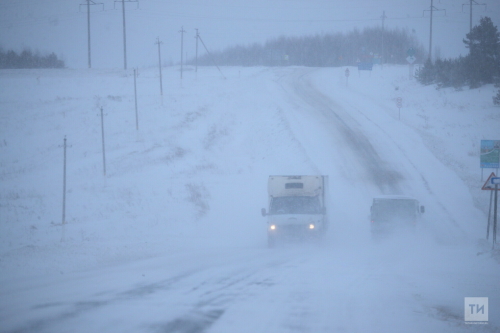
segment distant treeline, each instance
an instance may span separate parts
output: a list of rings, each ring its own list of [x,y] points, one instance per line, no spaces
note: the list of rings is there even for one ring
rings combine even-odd
[[[18,69],[41,68],[64,68],[65,66],[64,61],[58,59],[54,52],[47,55],[42,55],[37,52],[33,53],[31,50],[27,49],[24,50],[19,54],[12,50],[6,51],[0,48],[0,69]]]
[[[249,46],[236,46],[217,52],[206,54],[198,58],[198,65],[211,65],[215,64],[229,66],[285,66],[292,65],[301,66],[324,67],[354,65],[358,62],[373,59],[375,63],[380,62],[398,64],[405,64],[408,49],[413,48],[415,57],[419,60],[423,60],[425,51],[414,35],[405,29],[395,29],[389,30],[378,27],[366,28],[362,31],[356,29],[347,33],[337,33],[298,37],[287,37],[283,36],[269,41],[262,45],[257,43]],[[194,59],[188,62],[194,65]]]

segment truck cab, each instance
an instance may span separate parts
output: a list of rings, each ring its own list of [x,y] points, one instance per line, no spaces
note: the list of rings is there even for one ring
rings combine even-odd
[[[268,182],[268,211],[263,207],[261,211],[263,216],[267,217],[267,229],[268,243],[269,247],[274,247],[277,241],[282,240],[314,238],[318,237],[326,232],[328,222],[325,202],[327,185],[328,180],[327,176],[270,176]]]

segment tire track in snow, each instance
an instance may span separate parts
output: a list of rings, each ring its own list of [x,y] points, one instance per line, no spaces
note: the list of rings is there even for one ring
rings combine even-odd
[[[290,264],[290,258],[281,258],[271,260],[263,266],[248,268],[243,268],[239,266],[235,269],[232,265],[230,271],[220,275],[220,270],[216,270],[216,276],[210,275],[206,278],[199,281],[198,284],[190,288],[186,293],[196,297],[197,301],[188,306],[190,309],[182,315],[169,320],[163,323],[158,323],[151,326],[153,332],[172,333],[200,333],[205,332],[222,317],[227,310],[231,308],[231,304],[235,302],[245,300],[253,294],[262,292],[262,290],[272,287],[274,284],[271,272],[276,272]],[[295,257],[292,261],[297,260]]]
[[[187,272],[153,283],[133,287],[125,291],[105,297],[108,293],[101,293],[94,295],[94,299],[90,300],[81,300],[69,303],[62,302],[38,304],[32,307],[32,309],[40,309],[52,307],[65,307],[56,314],[40,319],[31,320],[22,326],[6,332],[12,333],[49,332],[54,332],[54,327],[64,322],[83,315],[88,312],[99,310],[111,305],[144,297],[147,295],[156,293],[163,290],[168,290],[175,284],[181,280],[186,278],[193,274],[193,272]]]
[[[314,173],[319,174],[321,174],[318,167],[309,156],[307,150],[297,138],[290,124],[290,123],[286,117],[285,113],[282,108],[278,107],[277,110],[277,114],[279,118],[285,129],[289,134],[293,143],[297,146],[298,150],[302,153],[306,160],[306,161],[310,166]]]
[[[372,125],[377,128],[377,131],[383,134],[390,141],[392,145],[397,148],[399,154],[404,157],[405,161],[410,164],[413,169],[419,175],[424,186],[429,195],[436,196],[430,185],[427,179],[414,162],[398,142],[378,123],[372,119],[364,112],[357,107],[352,105],[352,110],[356,111],[357,113],[365,119]],[[436,198],[435,202],[439,207],[446,215],[451,224],[459,231],[461,235],[465,235],[466,231],[462,228],[451,213],[442,202],[441,202]],[[368,99],[380,108],[384,109],[387,107],[380,104],[369,96],[358,92],[356,92],[363,96],[363,98]],[[308,80],[308,86],[311,86],[311,84]],[[302,75],[303,78],[308,73]],[[315,89],[312,86],[311,89]]]
[[[345,112],[329,98],[313,87],[310,82],[303,78],[313,70],[310,69],[299,69],[290,76],[280,76],[277,81],[286,93],[290,95],[299,97],[301,105],[305,104],[314,111],[319,113],[327,122],[334,125],[336,132],[340,134],[342,138],[342,142],[346,144],[355,155],[358,160],[358,164],[363,167],[370,181],[378,187],[382,193],[393,194],[398,194],[402,193],[399,184],[404,178],[398,171],[391,169],[389,165],[380,157],[368,139],[360,129],[362,128],[358,123]]]

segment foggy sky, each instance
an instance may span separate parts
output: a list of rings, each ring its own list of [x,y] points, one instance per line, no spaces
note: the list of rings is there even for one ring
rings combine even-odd
[[[423,45],[428,49],[430,25],[429,14],[430,0],[403,1],[399,0],[353,0],[347,1],[325,0],[213,0],[209,1],[193,0],[174,1],[170,0],[140,0],[136,2],[126,2],[127,68],[157,66],[158,50],[155,44],[157,36],[161,41],[162,63],[178,63],[181,58],[181,26],[186,32],[184,36],[184,58],[193,58],[195,54],[195,28],[199,29],[200,35],[210,51],[218,51],[231,46],[258,43],[281,36],[298,36],[340,32],[382,25],[382,15],[385,10],[386,17],[384,24],[386,28],[405,28],[414,33]],[[0,46],[5,50],[13,49],[18,52],[25,48],[44,53],[54,52],[71,68],[86,68],[88,64],[88,52],[86,0],[47,0],[42,2],[34,0],[0,0]],[[95,0],[96,5],[91,8],[91,51],[93,68],[124,68],[123,23],[121,1]],[[462,41],[469,29],[469,11],[468,0],[434,0],[434,6],[445,11],[435,11],[433,25],[433,51],[438,51],[441,57],[455,57],[469,53]],[[473,26],[483,16],[490,16],[496,26],[500,24],[500,0],[481,0],[473,9]],[[199,43],[199,55],[206,52]]]

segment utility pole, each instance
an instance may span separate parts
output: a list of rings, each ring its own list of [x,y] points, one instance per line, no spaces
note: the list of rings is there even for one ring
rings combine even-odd
[[[64,136],[63,151],[63,192],[62,213],[62,225],[66,224],[65,216],[66,210],[66,165],[67,157],[66,159],[67,141],[66,136]]]
[[[103,164],[103,173],[105,177],[106,175],[106,167],[105,148],[105,143],[104,126],[104,122],[103,107],[100,107],[101,123],[102,144],[102,148]]]
[[[470,4],[462,4],[462,10],[463,12],[463,7],[469,5],[470,7],[470,33],[472,30],[472,11],[473,5],[484,6],[486,11],[487,5],[485,4],[479,4],[474,0],[470,0],[469,3]]]
[[[158,46],[158,53],[159,65],[160,83],[160,92],[161,96],[163,94],[162,89],[162,78],[161,61],[161,55],[160,46],[162,43],[159,39],[159,37],[157,37],[157,40],[155,44],[159,45]]]
[[[134,91],[135,103],[135,107],[136,125],[136,130],[139,130],[138,115],[137,97],[137,89],[136,82],[137,72],[135,68],[134,69]]]
[[[433,4],[433,0],[431,0],[430,15],[430,30],[429,47],[429,54],[428,58],[431,62],[432,60],[432,32],[433,14],[433,8],[434,8]]]
[[[104,11],[104,4],[102,3],[95,3],[94,1],[90,0],[86,0],[86,4],[80,4],[80,9],[82,5],[83,5],[87,7],[87,11],[88,39],[88,67],[90,70],[91,66],[91,42],[90,23],[90,6],[93,5],[102,5]]]
[[[122,5],[123,28],[123,36],[124,56],[124,68],[126,71],[127,67],[127,54],[126,49],[127,51],[126,44],[126,28],[125,9],[125,2],[136,2],[138,7],[138,0],[115,0],[114,3],[115,5],[117,1],[120,1]]]
[[[382,21],[382,52],[381,57],[382,55],[381,64],[383,64],[384,63],[385,57],[385,20],[388,17],[385,15],[385,11],[384,9],[383,14],[381,17]]]
[[[126,71],[127,67],[127,63],[126,48],[126,32],[125,13],[125,2],[126,1],[122,0],[122,4],[123,22],[123,37],[124,55],[124,68]]]
[[[178,32],[181,33],[181,72],[180,70],[181,76],[181,80],[183,77],[183,36],[186,31],[181,26],[181,30]]]
[[[195,72],[197,72],[198,62],[198,45],[199,33],[197,28],[195,29],[196,31],[196,37],[195,35],[196,41],[196,46],[195,63]]]
[[[472,1],[474,0],[470,0],[470,19],[469,30],[469,34],[472,30]],[[463,9],[463,6],[462,7]]]
[[[88,34],[88,67],[90,70],[91,66],[91,43],[90,24],[90,0],[87,0],[87,16]]]
[[[436,11],[445,11],[445,16],[446,14],[446,10],[444,9],[437,9],[437,8],[433,6],[433,0],[431,0],[431,5],[429,10],[424,10],[423,12],[423,16],[424,16],[426,11],[430,11],[430,29],[429,48],[429,54],[428,58],[431,62],[432,60],[432,32],[433,16],[433,12]]]
[[[64,140],[63,148],[64,152],[63,173],[63,203],[62,220],[62,224],[65,224],[65,214],[66,194],[66,158],[67,140],[65,135]]]

